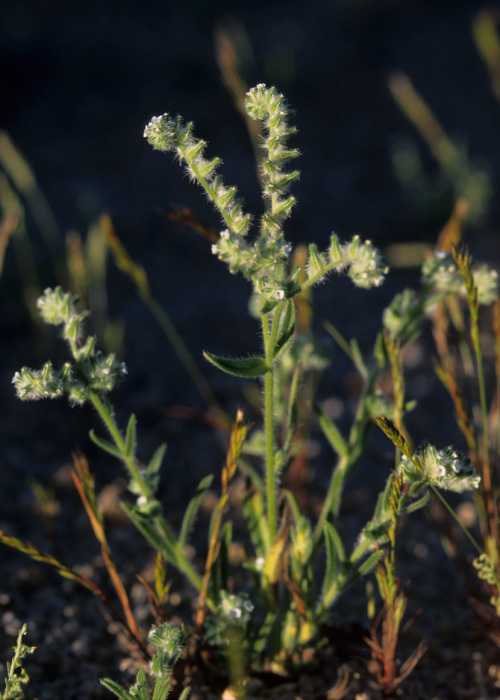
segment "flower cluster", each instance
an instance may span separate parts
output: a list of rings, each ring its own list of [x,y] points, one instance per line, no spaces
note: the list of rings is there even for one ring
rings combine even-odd
[[[262,83],[247,92],[245,103],[246,112],[252,118],[263,122],[265,134],[262,146],[265,152],[261,165],[264,197],[267,205],[261,223],[261,234],[269,244],[272,240],[278,243],[282,241],[282,223],[290,214],[291,210],[295,203],[295,198],[287,194],[289,187],[299,176],[299,171],[295,170],[288,172],[284,169],[288,161],[299,156],[299,150],[287,148],[286,139],[296,133],[296,128],[289,125],[288,119],[290,112],[284,97],[273,87],[268,88]]]
[[[225,648],[229,644],[228,632],[229,628],[236,628],[245,633],[248,629],[254,607],[247,594],[243,593],[237,594],[230,594],[225,590],[221,590],[219,603],[216,611],[214,615],[209,617],[206,622],[206,633],[205,638],[208,643],[214,647]]]
[[[144,136],[154,149],[162,151],[173,151],[185,165],[190,176],[202,186],[221,214],[231,232],[240,237],[247,233],[250,223],[251,217],[242,211],[242,201],[237,198],[237,191],[235,187],[225,187],[221,178],[217,173],[218,166],[222,163],[218,157],[208,161],[204,155],[206,142],[195,138],[192,133],[193,123],[185,124],[180,116],[173,118],[166,113],[160,116],[153,117],[145,128]]]
[[[80,339],[82,331],[82,324],[89,312],[78,312],[77,309],[79,298],[69,293],[64,292],[59,286],[53,290],[49,288],[45,290],[43,294],[37,301],[37,307],[45,323],[52,325],[63,325],[62,337],[69,342],[75,342]]]
[[[340,271],[345,269],[356,286],[363,288],[370,288],[381,284],[388,269],[383,260],[381,253],[369,240],[362,241],[357,234],[348,242],[341,244],[336,234],[331,234],[329,250],[325,253],[320,253],[314,243],[309,246],[308,257],[306,268],[308,278],[306,286],[319,282],[332,270]]]
[[[251,118],[263,122],[263,130],[261,172],[265,210],[262,216],[259,235],[251,242],[246,237],[250,223],[250,216],[243,214],[241,200],[237,199],[235,187],[226,187],[216,173],[221,161],[217,158],[208,161],[204,156],[205,141],[196,139],[192,133],[193,123],[184,123],[180,116],[173,118],[167,114],[153,118],[145,128],[144,135],[155,150],[174,152],[185,165],[191,177],[201,185],[222,216],[225,224],[217,242],[213,244],[212,251],[217,257],[227,263],[232,273],[241,272],[254,283],[255,292],[262,295],[267,306],[295,295],[301,290],[296,279],[286,278],[286,267],[292,248],[284,239],[283,224],[295,204],[295,198],[289,194],[290,185],[299,177],[299,170],[287,170],[289,161],[299,156],[299,150],[287,146],[287,139],[297,131],[288,123],[291,112],[283,95],[273,88],[260,83],[246,93],[245,110]],[[347,269],[349,276],[358,287],[367,288],[380,285],[387,271],[379,252],[369,241],[362,242],[357,235],[348,243],[341,245],[334,234],[328,252],[320,255],[315,245],[310,246],[307,266],[308,286],[317,282],[332,269]]]
[[[405,483],[419,483],[423,480],[437,487],[457,492],[478,489],[481,477],[476,475],[474,467],[470,459],[454,449],[451,445],[441,450],[425,442],[411,460],[407,456],[402,456],[399,468],[403,473]]]
[[[379,286],[383,281],[385,275],[388,271],[388,267],[384,263],[379,250],[368,239],[362,242],[358,236],[354,236],[350,243],[344,245],[342,249],[345,261],[349,266],[348,274],[356,286],[363,288],[370,288],[374,286]]]
[[[25,367],[16,372],[12,380],[18,397],[23,400],[35,400],[43,398],[58,398],[67,393],[71,404],[81,404],[88,400],[90,392],[99,392],[106,393],[112,390],[126,373],[125,365],[117,360],[113,354],[105,355],[95,349],[95,338],[89,337],[83,345],[78,345],[82,332],[83,322],[88,312],[77,312],[78,298],[57,288],[46,289],[38,301],[37,305],[45,322],[52,325],[62,325],[62,337],[68,342],[75,364],[66,362],[60,370],[54,370],[50,361],[40,370],[33,370]]]
[[[152,674],[159,677],[170,675],[174,666],[180,657],[184,649],[186,636],[184,627],[178,627],[173,624],[164,623],[158,626],[153,625],[148,635],[148,641],[156,647],[150,666],[150,670]]]
[[[439,250],[435,255],[425,262],[422,268],[422,273],[424,282],[434,288],[435,292],[447,294],[458,293],[465,296],[466,291],[462,276],[450,254]],[[486,265],[482,265],[473,271],[474,285],[477,289],[479,303],[486,305],[493,303],[499,297],[499,284],[498,273]]]
[[[496,589],[497,592],[500,591],[500,583],[494,563],[489,555],[483,552],[482,554],[473,561],[473,565],[477,572],[478,577],[485,582]],[[490,603],[496,610],[497,615],[500,615],[500,595],[492,595],[490,598]]]

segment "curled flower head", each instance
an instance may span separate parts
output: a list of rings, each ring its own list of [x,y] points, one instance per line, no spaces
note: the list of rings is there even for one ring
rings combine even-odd
[[[436,487],[458,492],[479,488],[480,478],[476,473],[471,460],[466,456],[455,450],[451,445],[441,450],[425,442],[411,460],[403,456],[400,463],[400,468],[403,472],[405,483],[417,483],[425,479]]]
[[[164,113],[163,115],[152,117],[150,121],[146,126],[143,134],[153,148],[156,150],[164,151],[175,150],[180,142],[188,137],[192,126],[191,124],[183,125],[179,117],[173,119],[168,113]]]
[[[46,288],[42,295],[37,301],[37,306],[45,323],[52,325],[59,325],[68,323],[73,318],[79,315],[76,308],[79,298],[69,293],[62,291],[61,286],[54,289]]]
[[[388,268],[384,263],[379,250],[368,240],[362,242],[358,236],[354,236],[351,242],[344,246],[344,259],[350,264],[348,273],[354,283],[361,288],[369,288],[374,286],[378,286],[382,283]]]

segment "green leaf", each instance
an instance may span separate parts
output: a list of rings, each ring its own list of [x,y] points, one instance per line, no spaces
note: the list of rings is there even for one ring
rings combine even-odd
[[[342,589],[345,589],[353,583],[362,576],[363,576],[369,572],[385,554],[385,550],[381,549],[373,552],[359,567],[352,575],[345,580],[342,586]]]
[[[430,497],[428,490],[419,499],[409,503],[408,505],[404,505],[404,500],[402,500],[398,514],[399,515],[412,513],[426,505]]]
[[[129,419],[127,427],[125,443],[125,452],[128,457],[132,457],[134,455],[136,447],[136,418],[134,414],[132,414]]]
[[[100,679],[100,683],[109,690],[117,696],[121,700],[134,700],[134,696],[132,695],[118,684],[118,683],[108,678],[103,678],[105,679]]]
[[[144,668],[141,668],[138,672],[136,678],[136,682],[132,688],[134,692],[134,696],[139,700],[150,700],[150,696],[148,682]],[[157,678],[156,685],[158,682]],[[153,696],[156,694],[154,692]],[[156,686],[155,689],[156,692]]]
[[[278,299],[267,299],[269,300],[265,300],[260,310],[261,314],[266,314],[273,310],[277,305],[278,305],[279,301]]]
[[[302,515],[298,501],[296,497],[292,492],[288,490],[284,490],[284,493],[287,499],[291,509],[295,523],[296,521],[297,523]]]
[[[232,375],[246,378],[253,377],[264,376],[270,369],[264,358],[260,357],[240,358],[224,358],[205,352],[203,354],[206,359],[221,370]]]
[[[295,328],[295,306],[292,300],[288,300],[286,303],[286,309],[281,320],[277,338],[273,353],[273,359],[275,360],[280,358],[289,348],[293,340]]]
[[[122,502],[121,507],[130,518],[135,526],[156,551],[161,551],[167,560],[177,566],[177,557],[174,546],[168,541],[166,537],[163,537],[149,521],[137,513],[134,508]]]
[[[335,527],[330,522],[325,522],[323,529],[324,533],[326,552],[326,568],[322,592],[322,599],[326,597],[327,592],[331,589],[335,582],[338,574],[339,567],[339,563],[343,563],[345,559],[345,555],[342,543],[339,535]]]
[[[283,443],[283,453],[288,456],[293,444],[295,438],[297,434],[298,427],[301,391],[302,369],[302,362],[298,362],[295,368],[291,384],[287,410],[285,437]]]
[[[285,531],[278,533],[273,543],[266,556],[262,572],[263,587],[270,595],[271,591],[271,587],[279,581],[282,558],[288,538],[288,533]]]
[[[335,452],[341,457],[347,456],[349,451],[347,443],[346,443],[335,424],[329,419],[319,406],[318,404],[314,403],[313,406],[314,411],[318,417],[320,425],[324,435]]]
[[[201,480],[197,488],[195,495],[191,500],[185,512],[178,541],[178,545],[182,550],[186,543],[189,532],[192,526],[200,505],[202,497],[211,484],[214,475],[209,475]]]
[[[376,365],[379,370],[382,370],[385,365],[387,361],[387,353],[383,333],[379,332],[377,335],[376,340],[374,345],[373,356],[376,362]]]
[[[255,491],[246,496],[243,506],[245,516],[251,539],[258,557],[264,557],[270,546],[269,533],[266,522],[264,507],[264,499],[260,490]]]
[[[352,359],[361,376],[366,381],[368,380],[369,374],[368,370],[364,361],[358,344],[355,339],[351,339],[350,344],[352,355]]]
[[[164,443],[157,448],[148,464],[147,470],[148,476],[156,476],[160,470],[161,466],[167,447],[168,446]]]
[[[98,437],[92,429],[89,433],[89,435],[92,441],[103,450],[120,459],[123,459],[124,456],[120,450],[111,443],[105,439]]]
[[[217,563],[219,570],[219,575],[220,587],[227,591],[229,575],[229,551],[232,540],[232,522],[226,522],[223,527],[221,533],[219,554],[217,558]]]

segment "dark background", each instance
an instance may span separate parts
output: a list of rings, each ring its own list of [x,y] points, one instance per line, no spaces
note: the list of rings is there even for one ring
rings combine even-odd
[[[490,78],[472,40],[472,21],[483,5],[475,2],[427,2],[420,0],[338,0],[334,2],[186,2],[182,4],[131,2],[40,3],[4,0],[0,7],[0,123],[29,162],[50,205],[63,237],[72,228],[85,237],[89,225],[100,213],[109,212],[120,238],[148,273],[154,291],[197,359],[204,348],[220,354],[256,351],[259,341],[255,326],[243,311],[250,291],[242,276],[231,277],[224,265],[212,257],[207,240],[159,215],[156,208],[180,203],[218,228],[218,216],[169,155],[153,152],[141,134],[150,117],[168,111],[195,122],[197,135],[208,140],[207,156],[222,156],[225,183],[237,185],[249,211],[259,215],[261,204],[252,151],[246,128],[223,83],[216,59],[215,32],[223,26],[241,53],[241,75],[249,87],[260,82],[276,85],[288,97],[299,132],[292,142],[301,150],[301,179],[293,188],[299,202],[286,226],[286,236],[294,243],[315,242],[324,249],[333,230],[343,239],[356,233],[374,240],[384,251],[390,242],[434,241],[449,216],[457,194],[442,184],[442,175],[426,144],[397,107],[386,84],[395,71],[406,73],[451,137],[467,150],[469,158],[490,172],[492,195],[484,212],[468,228],[467,239],[477,260],[499,261],[496,192],[500,170],[500,107],[490,88]],[[201,405],[154,320],[134,295],[132,285],[109,263],[109,317],[125,321],[124,357],[130,365],[129,387],[166,402]],[[419,282],[416,270],[395,270],[383,287],[367,295],[343,280],[320,287],[316,295],[320,312],[369,347],[380,322],[382,309],[405,284]],[[38,363],[44,356],[34,359],[29,327],[19,304],[20,288],[14,255],[8,249],[2,283],[1,307],[6,337],[20,340],[14,354],[4,344],[3,391],[10,394],[9,379],[20,362]],[[405,187],[396,176],[391,156],[402,141],[413,145],[421,157],[423,172],[429,183],[427,198]],[[54,284],[46,251],[28,211],[27,220],[43,284]],[[205,366],[208,377],[219,388],[227,387],[226,378]]]

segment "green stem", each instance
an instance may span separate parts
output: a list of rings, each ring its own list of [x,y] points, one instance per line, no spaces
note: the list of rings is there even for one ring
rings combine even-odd
[[[473,328],[471,334],[475,352],[478,376],[478,380],[480,399],[482,428],[483,436],[483,457],[487,469],[489,470],[489,439],[488,416],[486,397],[483,362],[482,357],[482,353],[479,336],[479,331],[477,319],[477,313],[475,318],[473,318]]]
[[[341,457],[332,475],[329,487],[314,533],[314,541],[317,548],[323,534],[324,525],[331,512],[335,519],[339,513],[342,492],[345,480],[356,464],[363,449],[366,438],[362,432],[363,425],[369,415],[367,407],[367,402],[373,394],[374,388],[380,373],[380,368],[375,368],[369,376],[363,392],[350,433],[347,445],[348,449],[347,454]]]
[[[143,496],[149,500],[154,496],[141,474],[134,457],[126,454],[125,446],[125,442],[115,422],[112,412],[106,405],[98,394],[92,391],[89,394],[90,400],[101,418],[120,453],[121,458],[132,477],[138,485]],[[159,530],[170,543],[175,543],[175,563],[180,570],[184,572],[187,577],[198,591],[201,591],[202,582],[201,578],[194,569],[182,550],[179,546],[168,525],[161,515],[157,515],[152,519]]]
[[[271,329],[269,327],[269,317],[267,313],[261,315],[265,356],[269,369],[265,375],[264,386],[264,415],[266,450],[266,505],[270,547],[273,543],[276,535],[277,524],[276,507],[276,483],[274,449],[274,387],[273,354],[279,326],[279,322],[285,303],[284,299],[277,304],[274,314]]]
[[[209,183],[205,177],[201,173],[199,169],[196,165],[193,160],[188,158],[186,154],[186,150],[179,146],[178,148],[182,156],[194,174],[197,180],[217,208],[224,219],[228,227],[233,233],[238,233],[234,231],[231,219],[228,216],[225,211],[218,206],[217,203],[216,191]]]
[[[480,556],[484,551],[470,532],[461,521],[453,509],[448,503],[447,501],[438,490],[432,483],[428,481],[428,485],[432,490],[441,502],[452,517],[457,523],[471,543]]]
[[[300,285],[300,290],[296,293],[300,293],[304,291],[314,284],[322,277],[327,273],[334,269],[335,267],[342,266],[351,261],[345,260],[340,262],[331,263],[327,265]]]
[[[468,301],[471,320],[471,326],[470,333],[476,360],[480,400],[482,432],[482,483],[489,530],[496,547],[498,549],[500,539],[497,518],[497,511],[496,496],[489,455],[489,435],[488,414],[482,352],[479,332],[479,306],[477,298],[468,293]]]
[[[114,420],[112,413],[103,402],[97,393],[90,391],[89,398],[105,425],[116,446],[120,452],[122,460],[141,490],[142,495],[149,499],[152,495],[148,487],[140,473],[134,458],[126,454],[125,443],[121,434]]]

